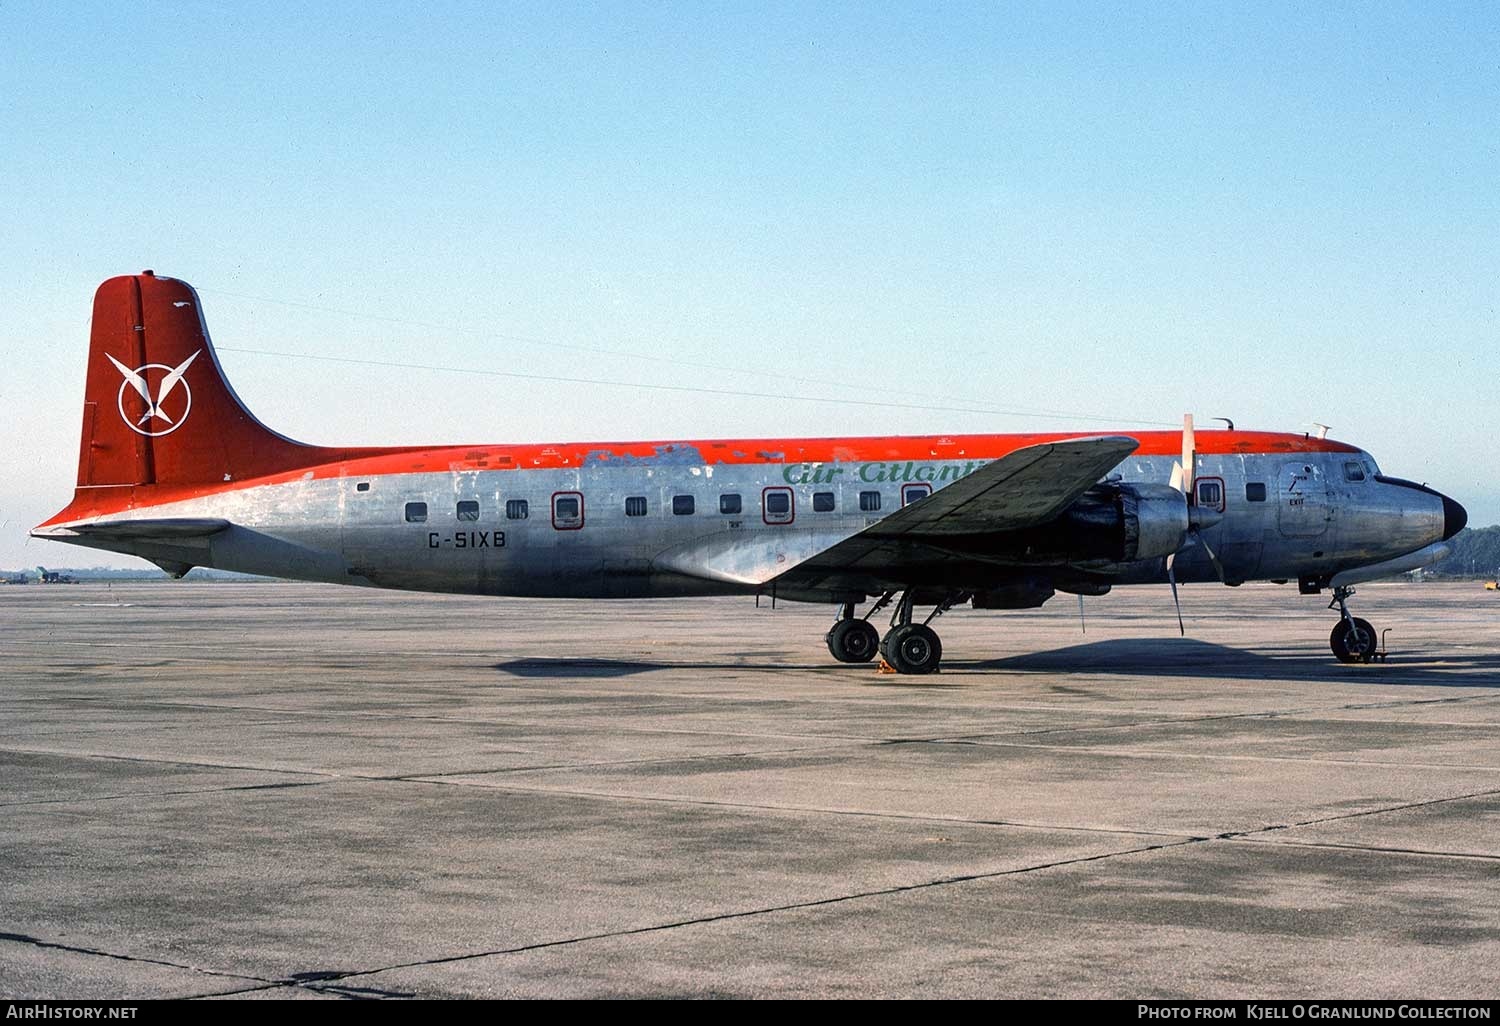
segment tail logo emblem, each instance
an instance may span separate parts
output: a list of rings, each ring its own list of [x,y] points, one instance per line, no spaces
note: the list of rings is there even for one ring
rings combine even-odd
[[[150,437],[160,437],[177,430],[186,420],[191,408],[192,399],[191,390],[184,377],[185,372],[201,353],[201,348],[176,367],[160,364],[147,364],[132,370],[109,354],[108,358],[123,378],[117,398],[117,404],[122,420],[133,432]],[[145,403],[145,411],[134,422],[124,406],[128,387]],[[160,370],[168,372],[160,378],[154,399],[147,381],[147,371]],[[169,402],[178,392],[182,392],[181,409],[175,418],[167,412],[166,408],[177,410],[178,401]],[[157,425],[157,421],[163,422],[165,426]]]

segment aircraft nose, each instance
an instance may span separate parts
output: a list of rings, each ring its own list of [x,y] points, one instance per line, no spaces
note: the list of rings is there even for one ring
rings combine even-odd
[[[1444,532],[1442,537],[1445,541],[1451,539],[1466,526],[1468,517],[1465,508],[1459,503],[1443,494],[1442,501],[1444,516]]]

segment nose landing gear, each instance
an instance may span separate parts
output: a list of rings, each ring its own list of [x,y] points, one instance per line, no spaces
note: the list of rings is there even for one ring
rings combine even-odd
[[[1352,616],[1347,607],[1347,599],[1354,594],[1354,588],[1346,586],[1336,586],[1333,590],[1333,597],[1328,608],[1338,610],[1340,618],[1330,634],[1330,646],[1337,659],[1344,663],[1370,663],[1377,649],[1377,634],[1372,625],[1366,620]]]

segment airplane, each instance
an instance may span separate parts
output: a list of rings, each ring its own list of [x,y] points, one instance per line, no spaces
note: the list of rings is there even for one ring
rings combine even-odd
[[[938,671],[943,649],[931,622],[963,602],[979,609],[1035,609],[1059,592],[1094,597],[1128,584],[1186,582],[1293,581],[1304,595],[1331,589],[1331,650],[1340,662],[1368,662],[1377,647],[1374,628],[1347,607],[1356,584],[1428,565],[1446,556],[1468,517],[1461,505],[1430,487],[1384,475],[1368,451],[1318,435],[1221,429],[1196,433],[1188,415],[1181,432],[1052,433],[344,448],[300,444],[261,425],[238,398],[220,368],[195,289],[150,270],[105,281],[95,294],[76,491],[70,505],[33,530],[31,536],[144,557],[177,578],[198,566],[292,579],[421,591],[524,597],[628,598],[751,595],[837,606],[826,646],[838,662],[884,664],[902,674]],[[889,628],[882,633],[870,619],[889,607]]]

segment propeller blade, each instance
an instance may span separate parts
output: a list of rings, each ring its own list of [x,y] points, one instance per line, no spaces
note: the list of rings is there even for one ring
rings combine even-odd
[[[1193,539],[1202,547],[1209,558],[1221,583],[1227,583],[1224,569],[1219,559],[1198,530],[1195,528],[1190,532]]]
[[[1081,633],[1086,634],[1086,625],[1084,615],[1084,597],[1080,592],[1078,599],[1080,622]]]
[[[1181,490],[1188,495],[1191,504],[1193,495],[1196,460],[1196,447],[1192,413],[1184,414],[1184,422],[1182,438],[1182,460],[1183,474]]]
[[[1172,557],[1168,557],[1167,570],[1170,585],[1179,624],[1180,635],[1185,636],[1185,627],[1183,621],[1176,579],[1172,564]]]

